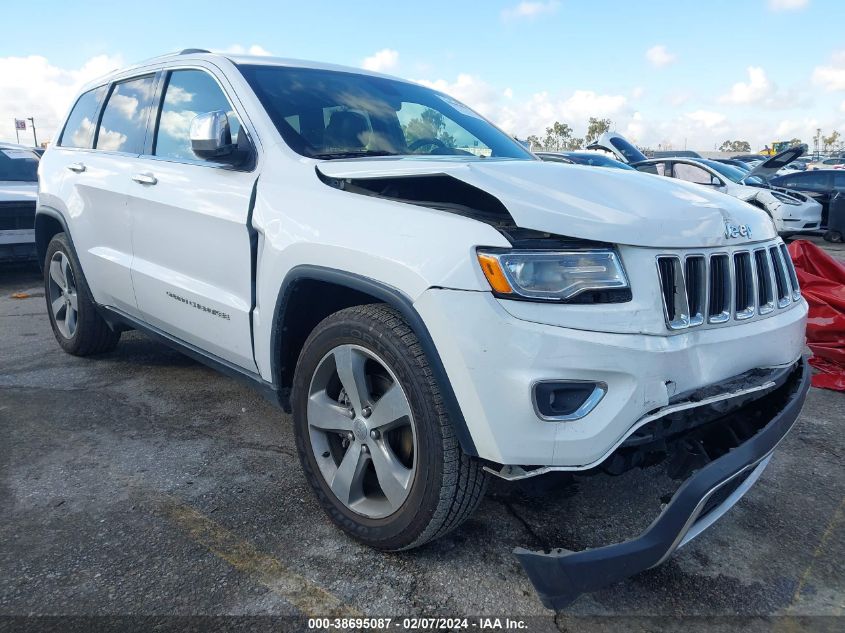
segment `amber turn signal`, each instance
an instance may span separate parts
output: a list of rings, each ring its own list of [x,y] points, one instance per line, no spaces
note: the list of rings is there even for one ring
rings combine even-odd
[[[477,253],[478,260],[485,276],[492,289],[496,292],[502,294],[511,294],[513,291],[502,269],[498,259],[491,255],[483,253]]]

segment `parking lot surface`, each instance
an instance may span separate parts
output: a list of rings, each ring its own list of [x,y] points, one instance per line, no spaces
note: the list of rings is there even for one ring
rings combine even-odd
[[[453,534],[415,551],[388,555],[363,547],[336,530],[324,516],[301,474],[289,418],[251,389],[137,333],[126,333],[115,352],[85,360],[64,354],[52,338],[38,269],[21,266],[0,271],[0,615],[289,615],[302,614],[543,616],[534,625],[570,631],[589,621],[596,629],[618,630],[620,619],[581,620],[581,616],[718,617],[727,629],[736,624],[735,615],[764,619],[765,626],[835,630],[845,607],[845,438],[845,394],[812,389],[801,417],[757,485],[723,519],[661,566],[580,600],[555,617],[543,608],[511,552],[515,546],[579,549],[626,539],[647,526],[675,485],[656,469],[633,471],[621,477],[595,476],[541,478],[519,486],[492,480],[487,497],[473,518]],[[808,621],[777,616],[812,616]]]

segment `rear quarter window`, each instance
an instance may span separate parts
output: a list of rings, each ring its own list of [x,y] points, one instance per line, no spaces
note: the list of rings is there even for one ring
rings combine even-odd
[[[91,148],[97,121],[96,120],[98,111],[106,91],[106,86],[102,86],[84,93],[79,97],[68,118],[58,144],[60,147],[81,148]]]

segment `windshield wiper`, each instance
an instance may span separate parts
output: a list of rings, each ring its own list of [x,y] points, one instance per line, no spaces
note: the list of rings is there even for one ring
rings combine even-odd
[[[336,152],[318,153],[310,155],[312,158],[323,159],[331,159],[354,158],[362,157],[385,156],[393,156],[398,154],[386,151],[370,151],[364,150],[362,151],[354,151]]]

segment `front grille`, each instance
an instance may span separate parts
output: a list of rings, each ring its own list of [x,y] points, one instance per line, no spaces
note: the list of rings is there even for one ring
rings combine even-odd
[[[743,320],[772,313],[776,308],[783,309],[801,297],[796,273],[785,245],[781,243],[758,248],[738,249],[728,253],[673,255],[658,255],[657,265],[666,321],[670,329],[677,330],[707,324],[714,325]]]
[[[10,230],[33,229],[35,216],[35,202],[0,202],[0,230]]]

